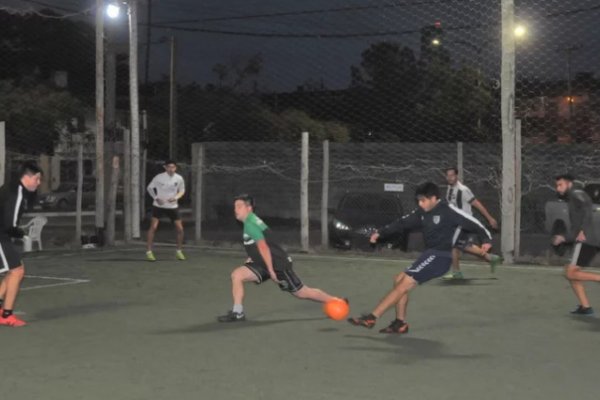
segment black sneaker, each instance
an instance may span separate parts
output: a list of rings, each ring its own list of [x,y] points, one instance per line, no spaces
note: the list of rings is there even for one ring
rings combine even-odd
[[[363,326],[370,329],[374,327],[375,324],[377,319],[374,315],[370,314],[366,315],[362,315],[362,316],[357,318],[355,317],[349,318],[348,321],[351,324],[357,326]]]
[[[243,312],[239,313],[230,310],[227,314],[218,317],[217,320],[220,322],[240,322],[245,321],[245,315]]]
[[[379,331],[380,333],[397,334],[403,334],[408,332],[409,330],[409,325],[405,322],[401,320],[397,319],[393,320],[388,327],[384,328]]]
[[[577,315],[592,315],[595,313],[594,312],[592,307],[584,307],[580,305],[574,310],[570,312],[572,313],[570,314]]]

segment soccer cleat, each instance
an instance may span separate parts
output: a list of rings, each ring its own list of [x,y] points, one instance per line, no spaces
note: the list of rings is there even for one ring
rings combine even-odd
[[[151,251],[147,251],[146,253],[146,257],[147,261],[156,261],[156,259],[154,253]]]
[[[443,279],[446,280],[460,280],[464,279],[464,277],[461,271],[453,271],[455,272],[450,272],[443,276]]]
[[[26,325],[28,324],[24,321],[18,318],[13,314],[11,314],[11,315],[5,318],[4,318],[0,316],[0,325],[14,327],[21,327]]]
[[[403,334],[408,333],[409,329],[409,325],[405,322],[401,320],[397,319],[393,320],[388,327],[384,328],[379,331],[380,333],[397,334]]]
[[[185,261],[187,259],[181,250],[176,250],[176,254],[175,255],[177,260],[181,261]]]
[[[492,254],[491,256],[490,254],[490,261],[489,261],[491,272],[492,274],[496,272],[496,269],[498,265],[502,264],[504,260],[503,259],[501,256]]]
[[[361,315],[363,316],[357,318],[355,317],[349,318],[348,321],[351,324],[357,326],[361,326],[365,327],[369,329],[372,329],[376,323],[377,318],[374,315],[371,314],[367,315]]]
[[[230,310],[227,314],[217,317],[218,322],[240,322],[245,321],[245,315],[243,312],[239,313]]]
[[[592,307],[584,307],[580,305],[574,310],[570,312],[572,313],[570,314],[577,315],[592,315],[595,313],[594,312]]]

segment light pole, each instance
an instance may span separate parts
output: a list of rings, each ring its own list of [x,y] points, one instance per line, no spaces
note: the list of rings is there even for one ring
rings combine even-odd
[[[104,18],[103,14],[104,4],[104,0],[96,0],[97,11],[96,14],[96,67],[95,75],[96,96],[96,169],[95,220],[95,224],[97,231],[101,231],[104,227],[104,208],[105,204],[104,197]]]
[[[130,105],[131,127],[131,154],[123,156],[131,158],[131,185],[126,189],[131,191],[132,207],[131,206],[132,218],[131,230],[133,238],[140,238],[140,232],[141,211],[140,206],[140,134],[138,72],[138,37],[137,14],[137,0],[129,0],[125,1],[118,1],[112,2],[106,10],[107,14],[113,18],[117,18],[120,14],[120,7],[126,4],[129,23],[129,69]]]

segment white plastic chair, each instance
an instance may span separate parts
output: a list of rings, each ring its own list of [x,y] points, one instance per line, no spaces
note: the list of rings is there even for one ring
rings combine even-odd
[[[29,229],[26,234],[23,238],[23,244],[25,252],[31,252],[33,247],[33,242],[37,242],[40,251],[43,249],[42,244],[42,231],[44,227],[48,220],[46,217],[37,216],[32,219],[25,225],[20,227],[25,230]]]

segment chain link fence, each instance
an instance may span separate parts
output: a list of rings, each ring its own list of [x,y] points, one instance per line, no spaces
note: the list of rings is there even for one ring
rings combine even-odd
[[[160,171],[163,159],[176,158],[190,190],[182,205],[190,237],[196,203],[202,208],[202,240],[237,242],[239,229],[231,213],[231,197],[244,191],[257,197],[258,210],[291,246],[300,246],[303,238],[301,203],[303,182],[308,186],[308,233],[312,248],[331,240],[344,204],[364,204],[356,209],[369,213],[381,208],[395,215],[414,208],[413,190],[417,184],[428,179],[445,186],[444,168],[459,167],[463,180],[496,218],[501,220],[502,158],[501,72],[502,52],[502,1],[433,0],[417,1],[332,2],[326,6],[313,0],[292,6],[241,3],[197,5],[181,0],[170,2],[139,2],[139,86],[142,115],[142,188]],[[521,256],[546,255],[548,238],[546,203],[554,199],[553,175],[571,170],[581,181],[597,181],[598,159],[594,145],[600,140],[598,105],[599,41],[595,26],[600,2],[593,0],[570,2],[536,0],[515,2],[515,22],[524,29],[516,36],[515,115],[521,121],[520,204]],[[49,193],[72,181],[79,143],[84,143],[84,181],[95,177],[94,133],[94,4],[45,3],[8,1],[0,10],[0,98],[0,120],[6,122],[6,151],[35,156],[49,173],[43,191]],[[128,51],[127,20],[105,20],[106,77],[106,139],[109,143],[105,169],[109,172],[111,155],[128,155],[126,133],[129,128]],[[308,176],[303,175],[301,132],[310,133]],[[203,143],[202,166],[194,160],[194,143]],[[142,213],[147,217],[150,199],[143,196]]]

